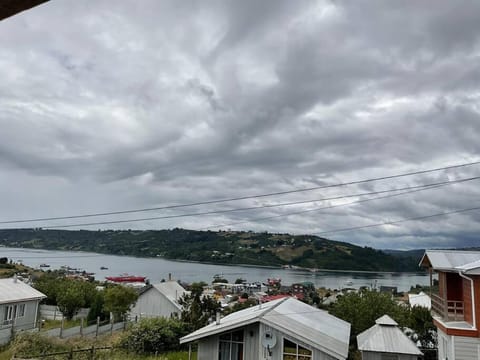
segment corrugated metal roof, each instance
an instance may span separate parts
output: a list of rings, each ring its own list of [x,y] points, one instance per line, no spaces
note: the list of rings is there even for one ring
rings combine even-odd
[[[162,283],[152,285],[155,289],[165,296],[168,299],[176,306],[180,309],[181,307],[178,302],[178,299],[188,292],[179,284],[175,281],[167,281]]]
[[[19,280],[14,280],[14,278],[8,278],[6,279],[0,279],[0,304],[17,302],[38,299],[42,299],[46,297],[46,295]]]
[[[461,271],[466,274],[475,275],[480,275],[480,260],[479,260],[460,266],[457,267],[458,270]]]
[[[472,263],[480,260],[480,251],[471,251],[449,250],[426,250],[426,251],[420,263],[421,264],[428,260],[432,268],[436,270],[441,270],[458,271],[457,268],[466,264]]]
[[[397,322],[387,315],[383,315],[382,317],[378,318],[375,322],[376,324],[388,326],[397,326],[398,324]]]
[[[397,326],[383,325],[377,323],[373,326],[357,336],[358,349],[362,351],[380,352],[401,354],[424,355],[417,347]],[[386,317],[388,317],[393,322],[395,321],[386,315],[376,321]]]
[[[284,298],[239,311],[222,318],[220,325],[211,324],[184,337],[179,341],[182,343],[194,341],[209,336],[257,322],[263,323],[304,342],[339,359],[347,358],[350,332],[350,324],[329,314],[325,311],[313,307],[293,298]]]
[[[423,292],[418,293],[420,294],[408,294],[409,300],[409,302],[412,307],[415,306],[419,306],[424,307],[428,309],[431,309],[431,300],[430,296],[429,296]]]

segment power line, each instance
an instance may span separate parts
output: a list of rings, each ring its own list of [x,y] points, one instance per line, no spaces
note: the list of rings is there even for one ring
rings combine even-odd
[[[426,189],[437,186],[441,186],[480,179],[480,175],[476,177],[456,180],[451,180],[442,182],[423,185],[411,186],[397,189],[393,189],[346,195],[312,200],[307,200],[287,203],[260,205],[261,206],[239,208],[201,212],[182,214],[169,215],[153,217],[132,219],[106,221],[85,223],[60,225],[42,226],[42,228],[46,229],[65,228],[85,226],[107,225],[114,224],[137,222],[155,220],[200,216],[251,210],[301,204],[315,202],[319,201],[336,200],[353,197],[372,195],[397,191],[413,189]]]
[[[379,223],[347,228],[342,228],[330,230],[329,231],[317,232],[312,233],[312,235],[319,235],[343,232],[368,228],[377,227],[385,225],[392,225],[405,222],[413,221],[422,220],[435,217],[444,216],[454,214],[462,213],[471,211],[480,210],[480,207],[475,207],[471,208],[460,209],[441,213],[432,214],[424,216],[415,217],[403,219],[402,220],[390,221]]]
[[[244,221],[237,222],[225,224],[214,225],[206,227],[200,228],[200,230],[206,230],[214,228],[222,228],[227,226],[231,226],[251,223],[254,222],[260,222],[265,220],[269,220],[277,218],[286,217],[293,215],[297,215],[312,212],[341,207],[383,199],[395,197],[427,190],[436,189],[450,184],[445,184],[443,185],[439,185],[413,190],[382,196],[359,200],[341,204],[333,205],[299,211],[259,218],[255,218]]]
[[[65,216],[23,219],[0,221],[0,224],[27,223],[32,222],[60,220],[105,216],[132,213],[155,211],[188,207],[223,203],[243,200],[260,198],[304,192],[337,187],[355,185],[378,181],[391,179],[428,173],[475,165],[480,164],[480,161],[466,163],[460,164],[436,168],[380,177],[366,179],[340,183],[292,190],[237,197],[222,199],[174,205],[170,205],[158,207],[137,209],[117,211],[95,213]],[[106,225],[113,222],[105,222]]]

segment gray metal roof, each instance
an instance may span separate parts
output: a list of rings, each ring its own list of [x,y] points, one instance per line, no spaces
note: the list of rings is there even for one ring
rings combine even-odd
[[[0,304],[10,303],[40,299],[46,298],[46,295],[37,290],[21,281],[14,278],[9,278],[5,279],[0,279]]]
[[[391,325],[396,322],[387,315],[385,315],[378,319],[375,325],[361,333],[357,337],[358,349],[362,351],[378,352],[402,354],[423,355],[416,345],[396,326]],[[378,321],[382,323],[388,323],[388,325],[379,324]]]
[[[338,359],[345,359],[348,355],[348,350],[350,331],[350,324],[329,314],[325,311],[313,307],[293,298],[284,298],[235,312],[223,318],[218,326],[214,323],[206,326],[180,339],[181,343],[189,342],[258,322],[263,323],[326,353]]]
[[[428,261],[434,270],[459,271],[458,267],[463,266],[467,264],[476,262],[480,260],[480,251],[471,251],[449,250],[426,250],[426,251],[419,265],[425,265]]]
[[[177,308],[182,309],[178,302],[178,299],[188,292],[179,284],[175,281],[167,281],[162,283],[157,284],[153,284],[152,287],[162,294],[176,306]]]
[[[398,323],[390,317],[387,315],[383,315],[382,317],[378,318],[375,322],[376,324],[388,326],[398,326]]]

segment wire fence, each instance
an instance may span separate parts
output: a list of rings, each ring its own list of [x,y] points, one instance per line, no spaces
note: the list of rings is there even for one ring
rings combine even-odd
[[[34,360],[45,359],[54,360],[58,359],[73,360],[92,360],[101,358],[102,359],[108,359],[114,348],[112,347],[98,347],[92,346],[91,348],[79,349],[71,349],[67,351],[63,351],[48,353],[33,354],[17,356],[18,355],[14,354],[11,360]]]

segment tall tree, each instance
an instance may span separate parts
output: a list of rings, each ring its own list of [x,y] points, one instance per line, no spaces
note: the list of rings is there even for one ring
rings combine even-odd
[[[209,296],[203,295],[203,287],[207,284],[203,283],[193,283],[190,288],[190,294],[186,294],[178,300],[181,305],[182,305],[181,320],[189,325],[191,332],[208,324],[209,320],[215,318],[217,312],[220,311],[220,303],[211,297]]]

